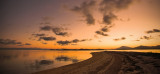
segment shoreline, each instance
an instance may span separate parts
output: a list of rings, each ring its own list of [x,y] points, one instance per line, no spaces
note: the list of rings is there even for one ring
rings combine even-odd
[[[132,74],[151,74],[156,74],[160,73],[160,54],[158,53],[150,53],[132,52],[120,52],[108,51],[105,51],[101,52],[95,52],[91,53],[92,55],[92,57],[88,59],[77,63],[71,64],[56,68],[46,70],[33,73],[34,74],[127,74],[125,73]]]

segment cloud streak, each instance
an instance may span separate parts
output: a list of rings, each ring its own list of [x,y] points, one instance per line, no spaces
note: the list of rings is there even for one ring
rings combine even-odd
[[[53,41],[57,39],[54,37],[40,37],[39,40],[40,42],[41,40],[48,41]]]
[[[151,30],[150,30],[146,32],[147,34],[152,33],[160,33],[160,29],[153,29]]]
[[[52,27],[47,25],[39,28],[41,29],[39,30],[45,31],[49,31],[53,28]]]
[[[31,45],[33,44],[27,43],[24,44],[27,45]]]
[[[99,35],[106,36],[108,36],[108,34],[106,34],[102,31],[96,31],[95,33]]]
[[[32,34],[33,36],[38,37],[46,36],[46,35],[42,33],[43,34]]]
[[[16,40],[6,39],[0,39],[0,44],[7,45],[13,45],[22,44],[22,42],[17,42]]]
[[[92,39],[83,39],[81,40],[77,39],[73,39],[75,40],[67,41],[69,40],[61,41],[61,40],[56,42],[60,45],[66,45],[73,44],[86,41],[90,41]]]
[[[125,40],[126,38],[125,37],[121,37],[121,38],[112,39],[115,41]]]
[[[20,46],[29,45],[33,45],[29,43],[22,44],[24,43],[20,42],[19,42],[15,40],[9,39],[0,39],[0,45],[15,45]]]

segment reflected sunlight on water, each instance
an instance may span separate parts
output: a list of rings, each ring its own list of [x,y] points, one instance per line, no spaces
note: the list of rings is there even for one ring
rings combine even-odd
[[[37,71],[44,70],[52,68],[54,68],[70,64],[85,60],[91,57],[93,55],[89,54],[94,51],[60,51],[44,50],[0,50],[0,73],[7,74],[25,74],[32,73]]]

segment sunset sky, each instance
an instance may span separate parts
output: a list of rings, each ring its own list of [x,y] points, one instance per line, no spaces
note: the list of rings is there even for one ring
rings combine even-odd
[[[111,49],[116,48],[122,46],[126,46],[135,47],[140,45],[151,46],[160,45],[160,0],[1,0],[0,25],[0,48],[36,48],[59,49],[63,48],[68,49],[79,49],[83,48],[92,49],[99,49],[97,48],[106,49]]]

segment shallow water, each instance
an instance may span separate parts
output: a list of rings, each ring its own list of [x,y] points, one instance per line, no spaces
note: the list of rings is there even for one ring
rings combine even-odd
[[[91,52],[96,52],[94,51],[61,51],[45,50],[0,50],[0,73],[3,74],[28,74],[38,71],[54,68],[70,64],[85,60],[91,57],[92,57]]]

